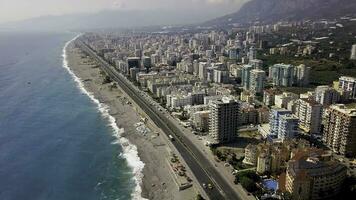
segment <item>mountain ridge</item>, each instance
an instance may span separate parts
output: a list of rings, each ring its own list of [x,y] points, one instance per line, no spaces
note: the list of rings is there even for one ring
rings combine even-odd
[[[337,17],[349,14],[356,14],[356,0],[251,0],[245,4],[236,12],[211,20],[204,23],[204,25],[224,25],[234,23],[247,23],[256,21],[267,22],[271,22],[283,20],[292,20],[313,19],[330,18]]]

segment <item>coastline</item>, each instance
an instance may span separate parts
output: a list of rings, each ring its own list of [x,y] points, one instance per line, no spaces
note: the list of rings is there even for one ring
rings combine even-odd
[[[116,143],[121,144],[126,144],[122,146],[123,152],[121,156],[123,156],[133,171],[133,178],[135,182],[136,186],[132,195],[132,199],[146,199],[141,197],[142,190],[141,187],[143,176],[142,171],[145,165],[140,159],[138,155],[137,148],[136,146],[131,144],[127,138],[121,136],[125,133],[125,128],[119,128],[116,122],[117,119],[113,117],[110,113],[110,106],[103,103],[99,100],[91,90],[95,91],[94,90],[84,83],[83,83],[82,79],[75,74],[70,66],[76,66],[75,64],[73,65],[70,64],[72,60],[67,51],[71,45],[73,41],[75,41],[81,35],[77,35],[76,37],[66,43],[63,49],[63,55],[62,53],[63,61],[63,67],[67,70],[74,80],[81,92],[89,97],[92,102],[96,105],[102,117],[108,120],[108,126],[112,128],[113,134],[117,139]],[[75,58],[72,59],[75,61]]]
[[[140,115],[140,111],[135,106],[131,105],[129,97],[118,88],[113,87],[109,84],[102,84],[103,78],[98,67],[92,64],[88,58],[84,57],[80,50],[74,47],[73,42],[76,38],[67,43],[63,51],[64,62],[67,66],[68,70],[74,78],[77,83],[78,87],[82,87],[87,95],[97,104],[102,116],[108,120],[108,125],[113,128],[113,134],[118,138],[118,142],[123,148],[123,152],[122,156],[126,158],[128,165],[132,168],[133,178],[136,184],[132,197],[134,199],[195,199],[198,190],[194,186],[186,190],[179,192],[175,183],[171,175],[171,172],[167,163],[167,159],[171,151],[166,138],[162,134],[156,135],[162,131],[149,120],[146,125],[151,131],[145,135],[138,133],[135,126],[145,115]]]

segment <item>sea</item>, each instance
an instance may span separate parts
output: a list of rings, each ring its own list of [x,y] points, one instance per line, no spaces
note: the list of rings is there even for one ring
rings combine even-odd
[[[108,107],[95,99],[89,92],[84,89],[80,79],[71,72],[66,59],[65,47],[77,34],[73,33],[45,32],[0,32],[0,200],[114,200],[141,199],[141,189],[139,185],[142,179],[142,169],[144,165],[137,155],[137,149],[120,135],[125,131],[116,126],[114,118],[109,115]]]

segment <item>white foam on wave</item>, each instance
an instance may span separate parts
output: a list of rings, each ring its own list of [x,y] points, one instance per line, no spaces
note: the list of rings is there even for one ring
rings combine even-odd
[[[66,43],[63,49],[63,55],[62,53],[63,61],[63,66],[69,73],[72,77],[83,94],[86,94],[90,99],[93,102],[97,105],[98,109],[102,116],[104,118],[108,120],[108,125],[112,128],[114,136],[118,139],[115,143],[121,144],[123,151],[124,152],[119,155],[126,159],[127,162],[133,172],[133,179],[136,185],[135,189],[131,196],[135,200],[142,200],[145,199],[141,197],[142,190],[141,186],[143,178],[143,174],[142,172],[145,164],[141,161],[138,155],[138,151],[136,146],[130,143],[128,139],[122,137],[123,132],[124,134],[124,129],[117,126],[115,118],[109,114],[110,112],[109,106],[100,102],[99,100],[95,98],[93,94],[85,89],[84,85],[81,79],[75,75],[73,71],[69,67],[67,57],[67,52],[66,52],[68,45],[82,35],[79,35],[74,38]]]

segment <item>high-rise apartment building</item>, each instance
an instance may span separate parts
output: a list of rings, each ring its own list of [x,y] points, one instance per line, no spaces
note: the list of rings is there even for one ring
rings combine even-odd
[[[253,69],[254,68],[250,65],[244,65],[242,68],[241,78],[241,82],[243,87],[245,90],[249,90],[250,88],[250,74]]]
[[[293,200],[307,200],[330,199],[340,192],[341,187],[347,175],[347,170],[345,166],[336,161],[332,160],[330,151],[326,151],[319,149],[308,148],[295,152],[293,158],[288,163],[286,172],[285,187],[287,191],[291,194]]]
[[[256,69],[262,69],[263,65],[263,61],[259,59],[252,59],[254,60],[249,60],[249,64],[253,66],[255,70]]]
[[[308,133],[314,134],[318,134],[321,132],[322,112],[322,105],[318,103],[315,100],[311,99],[303,98],[298,100],[297,104],[296,115],[299,119],[299,127],[303,130]]]
[[[353,46],[352,44],[351,53],[350,60],[356,60],[356,44],[354,44]]]
[[[284,109],[274,108],[270,111],[270,120],[269,125],[270,123],[270,133],[269,135],[274,138],[277,138],[278,136],[280,121],[281,116],[285,115],[289,115],[293,113],[292,112],[288,110]]]
[[[343,96],[347,98],[348,99],[356,99],[356,78],[352,77],[342,76],[339,79],[339,85],[338,83],[339,89],[343,92]]]
[[[240,105],[237,101],[227,97],[223,97],[222,100],[213,101],[210,105],[209,128],[209,135],[214,139],[216,143],[224,143],[232,141],[236,138],[237,134],[238,123],[239,115],[239,109]]]
[[[198,70],[199,68],[198,73],[199,79],[202,81],[206,81],[207,79],[207,72],[208,64],[205,62],[200,62],[199,65]]]
[[[295,81],[299,87],[305,87],[309,85],[309,80],[310,72],[311,68],[304,65],[304,64],[300,64],[302,65],[297,66],[295,72]]]
[[[356,109],[351,109],[342,104],[337,105],[333,105],[326,109],[324,114],[323,121],[324,128],[323,135],[323,142],[334,152],[346,156],[356,156]]]
[[[269,68],[269,78],[272,79],[273,85],[276,86],[280,86],[289,87],[293,85],[295,80],[294,81],[295,68],[293,65],[277,64],[275,64]]]
[[[249,59],[250,61],[256,59],[257,55],[257,51],[255,47],[253,46],[251,46],[249,52]]]
[[[253,69],[255,70],[251,70],[250,74],[250,78],[249,89],[250,90],[252,94],[262,94],[265,85],[265,81],[266,75],[265,71],[257,69]]]
[[[228,83],[229,79],[229,72],[226,70],[214,69],[213,74],[214,72],[213,81],[216,83]]]
[[[329,106],[329,105],[337,103],[339,100],[340,102],[340,96],[339,92],[329,86],[318,86],[315,90],[315,99],[316,101],[324,106]]]
[[[295,137],[297,135],[298,131],[298,122],[299,122],[298,118],[293,115],[289,114],[285,114],[287,115],[281,115],[279,120],[278,131],[278,139],[280,139],[283,141],[287,139],[291,139]]]

